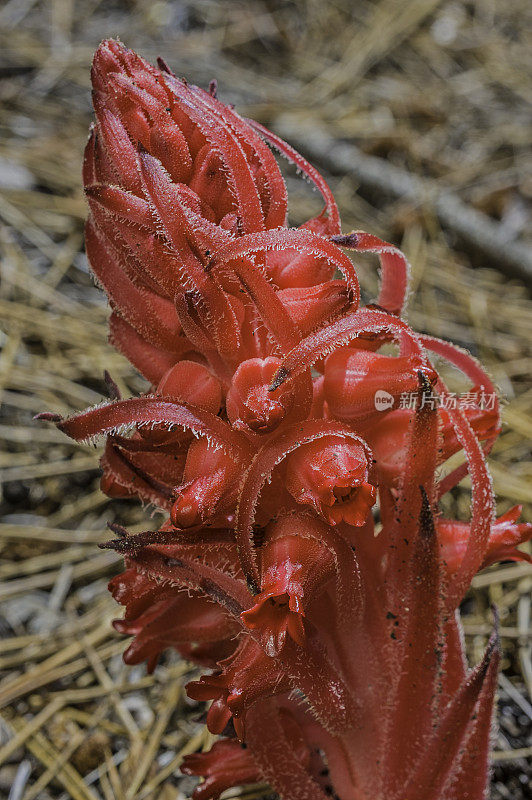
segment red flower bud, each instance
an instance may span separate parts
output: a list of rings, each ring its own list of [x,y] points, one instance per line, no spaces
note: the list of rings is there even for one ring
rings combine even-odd
[[[178,496],[171,510],[171,520],[175,526],[185,528],[213,521],[214,516],[229,507],[235,488],[234,483],[238,468],[237,464],[229,459],[224,451],[210,446],[207,440],[194,441],[189,447],[183,475],[183,484],[175,490]]]
[[[222,398],[222,391],[220,383],[202,364],[184,360],[179,362],[166,372],[159,383],[156,391],[158,395],[175,398],[181,401],[192,403],[214,414],[218,413]]]
[[[100,490],[106,495],[111,498],[125,498],[136,494],[133,490],[121,484],[113,473],[104,471],[100,479]]]
[[[296,249],[292,250],[288,248],[283,251],[270,253],[268,257],[268,271],[273,281],[280,289],[312,287],[330,281],[333,277],[334,271],[330,264],[324,259],[302,253]]]
[[[315,286],[287,288],[279,291],[278,296],[303,335],[307,334],[325,322],[329,321],[343,311],[347,309],[351,302],[351,298],[349,289],[344,280],[332,280]]]
[[[268,433],[275,429],[284,419],[293,402],[293,393],[288,387],[272,393],[268,389],[273,377],[279,366],[279,359],[270,357],[265,359],[252,359],[242,362],[234,374],[230,388],[227,394],[226,403],[227,415],[233,427],[242,430],[250,430],[257,433]]]
[[[397,407],[397,400],[403,392],[414,393],[419,389],[419,375],[420,370],[432,383],[436,377],[435,371],[415,355],[391,357],[359,349],[345,348],[338,351],[326,358],[324,392],[331,414],[340,419],[354,420],[382,410],[376,402],[376,393],[383,393],[389,400],[389,408]]]
[[[195,405],[214,414],[218,413],[222,400],[222,389],[219,381],[201,364],[192,361],[182,360],[167,370],[159,382],[155,393],[160,396],[170,398]],[[139,433],[142,438],[157,445],[174,443],[186,446],[193,437],[188,432],[176,431],[169,432],[165,426],[159,425],[154,425],[149,428],[143,427],[139,428]]]

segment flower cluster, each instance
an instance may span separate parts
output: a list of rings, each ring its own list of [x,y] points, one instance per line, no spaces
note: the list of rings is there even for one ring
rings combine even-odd
[[[115,629],[133,638],[123,658],[155,668],[159,654],[169,646],[208,671],[186,688],[190,698],[210,702],[206,726],[221,737],[210,751],[187,756],[182,771],[205,778],[194,791],[195,800],[217,797],[229,787],[265,780],[286,800],[378,800],[480,800],[484,797],[498,647],[495,633],[480,664],[470,670],[466,665],[457,608],[477,570],[497,560],[530,558],[515,547],[531,536],[530,526],[517,524],[518,508],[496,521],[486,457],[499,431],[499,410],[422,401],[448,392],[428,355],[449,361],[469,379],[472,392],[496,393],[490,380],[475,359],[447,342],[414,333],[402,317],[408,285],[408,265],[400,251],[366,232],[341,233],[338,209],[327,183],[305,159],[275,135],[217,100],[214,81],[207,92],[174,76],[162,60],[156,69],[116,41],[105,41],[96,52],[92,73],[95,122],[85,151],[84,182],[90,210],[85,240],[90,266],[111,302],[110,339],[152,385],[147,395],[122,400],[110,380],[112,400],[65,420],[43,414],[76,441],[106,436],[101,487],[111,497],[132,497],[168,512],[161,530],[121,536],[109,544],[125,556],[126,570],[111,581],[112,596],[126,608]],[[299,228],[288,228],[286,188],[272,148],[292,162],[323,195],[324,210]],[[347,250],[379,254],[382,286],[375,304],[361,306],[357,274]],[[472,482],[472,517],[468,524],[441,518],[437,503],[468,473]],[[461,451],[464,464],[438,479],[437,468]],[[375,408],[375,393],[382,390],[394,400],[388,409]],[[410,407],[399,407],[405,392],[419,399]]]

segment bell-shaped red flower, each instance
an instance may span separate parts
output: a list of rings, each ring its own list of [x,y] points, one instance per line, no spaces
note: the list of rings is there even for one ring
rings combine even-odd
[[[213,700],[207,715],[207,726],[212,733],[220,734],[232,718],[238,737],[244,739],[244,713],[252,704],[262,698],[284,693],[289,687],[289,680],[275,660],[266,655],[262,648],[249,638],[244,638],[233,655],[220,662],[220,670],[210,675],[203,675],[199,681],[194,681],[187,684],[187,693],[191,698],[202,701]]]
[[[260,550],[261,576],[261,592],[254,597],[254,604],[241,615],[246,626],[261,633],[263,645],[268,655],[275,655],[283,648],[287,634],[302,647],[305,643],[305,631],[304,624],[305,608],[318,596],[324,585],[334,574],[334,557],[323,542],[323,523],[303,515],[293,514],[274,522],[267,528],[265,538]]]
[[[343,521],[356,526],[363,525],[376,499],[376,488],[368,480],[370,465],[368,450],[363,444],[345,441],[338,437],[324,438],[303,445],[287,458],[286,471],[286,487],[298,503],[311,505],[329,524],[336,524]]]

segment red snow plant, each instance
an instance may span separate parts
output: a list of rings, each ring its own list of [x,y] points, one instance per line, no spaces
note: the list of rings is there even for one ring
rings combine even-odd
[[[492,487],[485,459],[500,429],[495,386],[472,356],[448,342],[414,332],[403,319],[409,268],[400,250],[363,231],[341,234],[339,213],[331,191],[319,173],[283,140],[218,100],[214,81],[207,92],[173,75],[162,60],[156,69],[117,41],[105,41],[96,52],[92,73],[95,121],[86,148],[83,177],[90,210],[85,245],[92,270],[111,305],[110,340],[151,384],[145,395],[122,400],[110,379],[111,401],[67,419],[42,414],[78,442],[104,436],[102,489],[111,497],[132,497],[167,513],[162,529],[133,535],[115,525],[119,538],[108,545],[124,555],[126,570],[111,581],[109,588],[126,613],[115,629],[133,637],[123,658],[130,665],[146,660],[151,671],[168,646],[207,671],[186,687],[190,699],[210,702],[205,723],[219,738],[210,751],[186,756],[182,772],[203,777],[193,793],[196,800],[214,799],[230,787],[265,781],[286,800],[482,800],[486,792],[490,735],[499,653],[495,632],[480,663],[471,669],[465,661],[458,609],[476,571],[497,560],[530,558],[515,547],[530,537],[530,526],[517,524],[518,508],[495,520]],[[297,228],[287,226],[287,190],[273,151],[278,151],[312,182],[324,199],[323,211]],[[379,254],[382,285],[376,302],[361,306],[357,272],[346,250]],[[442,518],[438,502],[468,474],[473,488],[469,524]],[[470,382],[470,390],[459,397],[448,390],[429,359],[450,362]],[[464,458],[452,471],[439,468],[459,452]]]

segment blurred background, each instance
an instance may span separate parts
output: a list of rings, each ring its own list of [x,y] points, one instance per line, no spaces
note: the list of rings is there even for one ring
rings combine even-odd
[[[117,555],[97,550],[108,521],[120,521],[133,531],[155,526],[159,520],[125,501],[110,501],[98,491],[98,451],[68,442],[50,426],[32,423],[32,415],[46,408],[66,414],[104,399],[103,369],[109,370],[125,395],[145,390],[143,382],[106,341],[107,302],[91,281],[83,248],[84,202],[79,171],[91,113],[89,75],[92,54],[102,38],[115,36],[153,62],[160,54],[175,72],[204,87],[217,77],[220,98],[272,128],[305,153],[329,178],[341,210],[344,231],[360,227],[402,246],[414,267],[409,319],[415,329],[454,340],[482,359],[504,398],[504,429],[490,461],[501,512],[521,502],[530,520],[531,482],[532,312],[529,210],[532,193],[530,146],[532,100],[530,30],[532,7],[528,0],[356,0],[256,0],[196,1],[9,0],[0,5],[0,401],[0,474],[3,514],[0,531],[0,797],[13,799],[180,800],[189,796],[195,781],[178,776],[182,756],[210,743],[198,720],[201,708],[184,697],[182,686],[190,676],[190,668],[169,654],[153,675],[121,664],[124,642],[109,626],[117,610],[106,591],[107,579],[121,567]],[[463,608],[468,655],[477,661],[491,629],[490,603],[498,603],[504,652],[499,697],[500,731],[494,740],[492,800],[528,798],[531,778],[531,568],[523,564],[503,564],[478,575]],[[319,197],[287,167],[292,224],[320,210]],[[376,262],[358,259],[365,301],[376,295]],[[453,513],[468,518],[467,482],[449,500]],[[267,789],[258,786],[245,796],[263,798]]]

